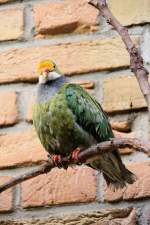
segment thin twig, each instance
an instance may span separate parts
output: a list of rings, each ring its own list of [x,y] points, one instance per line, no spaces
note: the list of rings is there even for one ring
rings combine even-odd
[[[78,159],[77,161],[72,161],[72,160],[67,158],[67,157],[62,158],[62,163],[66,168],[70,165],[80,163],[80,164],[85,163],[87,163],[90,159],[90,161],[95,160],[95,157],[97,157],[101,154],[108,152],[110,152],[117,148],[122,148],[126,147],[133,148],[138,151],[142,152],[150,156],[150,143],[144,143],[141,141],[137,139],[129,138],[114,138],[109,141],[103,142],[92,146],[79,154]],[[45,162],[41,165],[27,173],[23,175],[14,178],[0,186],[0,193],[4,192],[4,191],[13,186],[27,180],[37,176],[41,174],[48,173],[52,168],[57,167],[51,159],[49,161]]]
[[[130,56],[130,68],[131,70],[135,75],[139,84],[141,90],[146,101],[148,106],[149,120],[150,122],[150,86],[148,80],[148,76],[149,72],[147,70],[144,66],[143,62],[143,58],[141,57],[140,53],[132,41],[127,28],[121,25],[119,21],[117,20],[108,7],[106,0],[90,0],[89,3],[89,4],[93,6],[99,10],[101,15],[106,19],[107,23],[108,23],[113,26],[114,29],[118,32],[122,39]]]

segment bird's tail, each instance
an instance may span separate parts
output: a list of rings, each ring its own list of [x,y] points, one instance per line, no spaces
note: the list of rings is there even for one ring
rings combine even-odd
[[[91,163],[90,164],[91,167],[95,169],[100,170],[103,172],[104,179],[106,180],[107,185],[111,187],[114,190],[125,187],[127,183],[130,184],[134,183],[136,181],[136,177],[133,173],[128,170],[122,162],[121,158],[117,150],[109,153],[105,153],[100,156],[100,158]]]
[[[127,183],[129,184],[133,184],[136,180],[136,176],[131,172],[124,166],[124,168],[122,168],[122,170],[120,174],[120,175],[119,179],[117,174],[115,174],[113,175],[117,177],[115,179],[111,179],[113,178],[109,175],[111,174],[105,173],[105,171],[103,171],[103,175],[105,180],[106,180],[107,185],[111,187],[110,188],[114,189],[113,190],[125,187]]]

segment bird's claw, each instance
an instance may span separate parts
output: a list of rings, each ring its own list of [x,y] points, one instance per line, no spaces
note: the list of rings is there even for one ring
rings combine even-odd
[[[59,169],[63,168],[66,169],[69,167],[64,163],[63,163],[61,155],[51,155],[53,156],[48,156],[51,158],[57,168],[58,167]]]

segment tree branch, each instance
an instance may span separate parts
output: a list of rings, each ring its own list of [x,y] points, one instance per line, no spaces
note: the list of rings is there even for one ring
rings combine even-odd
[[[110,152],[117,148],[122,148],[126,147],[133,148],[138,151],[142,152],[150,156],[150,143],[144,143],[141,141],[137,139],[127,138],[114,138],[109,141],[103,142],[93,146],[84,151],[79,154],[78,159],[77,161],[72,161],[72,160],[67,158],[67,157],[62,158],[62,163],[66,168],[70,165],[76,164],[78,163],[83,164],[81,163],[86,163],[93,160],[101,154],[108,152]],[[27,173],[23,175],[14,178],[0,186],[0,194],[9,188],[10,188],[22,182],[42,174],[50,172],[52,168],[57,167],[51,159],[49,161],[45,162],[41,165]]]
[[[141,57],[140,53],[133,43],[128,32],[127,28],[121,25],[120,23],[114,16],[108,7],[106,0],[90,0],[89,3],[91,5],[98,9],[103,17],[106,19],[107,23],[108,23],[113,26],[114,29],[118,32],[122,39],[130,56],[130,68],[131,70],[135,75],[139,84],[140,88],[147,103],[148,107],[149,120],[150,122],[150,86],[148,80],[148,76],[149,72],[147,70],[144,66],[143,62],[143,58]]]
[[[127,28],[123,27],[113,15],[109,9],[107,5],[106,0],[90,0],[89,4],[90,4],[99,10],[108,23],[111,24],[120,35],[130,55],[130,66],[131,70],[135,75],[139,83],[142,92],[144,96],[148,106],[149,116],[150,121],[150,86],[148,82],[148,71],[144,67],[142,58],[138,50],[133,43],[128,33]],[[150,156],[150,143],[144,143],[138,139],[134,139],[128,138],[129,139],[119,138],[114,138],[109,141],[103,142],[93,146],[84,151],[79,154],[77,161],[73,161],[65,156],[62,160],[62,164],[67,168],[70,165],[80,163],[80,164],[85,163],[89,161],[95,160],[95,158],[101,154],[112,151],[117,148],[122,148],[126,147],[133,148],[138,151],[142,152]],[[1,193],[9,188],[13,187],[13,186],[29,179],[37,176],[41,174],[48,173],[52,168],[57,167],[51,159],[36,168],[25,174],[14,178],[4,184],[0,186],[0,193]]]

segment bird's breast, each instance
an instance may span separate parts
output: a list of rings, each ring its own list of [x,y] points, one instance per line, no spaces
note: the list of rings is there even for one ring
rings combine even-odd
[[[42,144],[47,151],[54,154],[58,154],[67,155],[74,149],[79,146],[83,146],[84,148],[90,146],[94,141],[93,137],[91,136],[85,131],[79,125],[76,120],[75,116],[68,106],[67,102],[64,95],[59,93],[60,94],[57,94],[48,101],[44,103],[37,104],[34,110],[33,122],[37,132]]]

